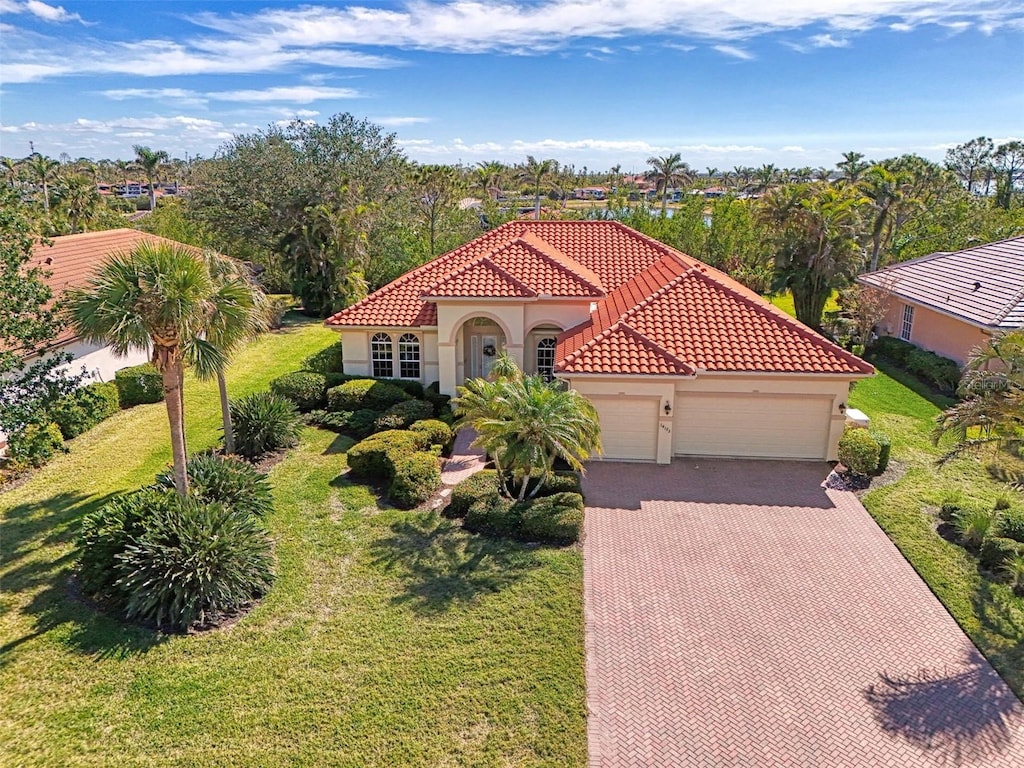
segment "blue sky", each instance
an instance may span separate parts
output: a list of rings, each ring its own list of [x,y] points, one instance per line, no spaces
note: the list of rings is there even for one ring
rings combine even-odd
[[[909,151],[940,160],[947,147],[982,134],[998,140],[1024,137],[1024,3],[1014,0],[427,0],[308,3],[268,0],[42,2],[38,0],[0,0],[0,154],[21,157],[34,149],[51,156],[129,158],[135,143],[166,150],[175,157],[210,155],[230,137],[290,119],[321,120],[342,111],[368,117],[395,132],[409,157],[424,162],[522,161],[527,154],[602,170],[617,164],[641,171],[648,156],[679,152],[696,169],[741,165],[830,166],[851,148],[878,159]]]

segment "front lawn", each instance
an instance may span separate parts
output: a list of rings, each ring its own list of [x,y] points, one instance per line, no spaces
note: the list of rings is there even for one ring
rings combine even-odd
[[[277,510],[266,520],[276,544],[278,581],[264,602],[235,625],[193,636],[165,636],[121,624],[82,605],[68,589],[76,521],[112,495],[147,483],[170,460],[165,409],[160,403],[121,412],[70,444],[71,454],[59,457],[21,487],[0,495],[0,742],[5,761],[14,765],[393,766],[571,766],[585,763],[581,558],[575,548],[543,548],[477,537],[435,514],[381,509],[370,490],[343,477],[350,439],[313,428],[271,475]],[[298,368],[301,359],[337,339],[316,322],[294,320],[283,332],[263,336],[241,355],[227,376],[233,397],[264,388],[273,377]],[[214,445],[220,433],[216,385],[187,381],[186,423],[191,451]]]
[[[942,538],[936,531],[935,511],[951,493],[990,507],[998,495],[1012,495],[1020,506],[1024,503],[1024,494],[1015,493],[989,477],[983,465],[989,456],[969,457],[953,461],[939,469],[934,461],[949,448],[933,446],[930,435],[936,414],[953,401],[931,393],[902,373],[880,364],[877,376],[857,383],[848,403],[870,415],[873,426],[891,435],[893,463],[906,464],[906,473],[895,483],[870,491],[862,498],[867,509],[983,653],[1019,695],[1024,697],[1024,599],[1014,597],[1008,586],[983,579],[976,562],[963,548]]]

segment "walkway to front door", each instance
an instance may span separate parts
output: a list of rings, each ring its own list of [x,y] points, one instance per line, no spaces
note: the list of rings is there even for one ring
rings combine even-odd
[[[591,767],[649,766],[833,768],[873,766],[953,766],[1024,767],[1024,714],[1020,703],[851,493],[823,489],[825,463],[677,460],[671,465],[591,463],[584,484],[587,501],[584,548],[589,763]]]

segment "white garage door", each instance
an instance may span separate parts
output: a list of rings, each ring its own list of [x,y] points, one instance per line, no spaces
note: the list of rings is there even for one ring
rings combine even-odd
[[[697,455],[774,458],[826,459],[831,418],[832,397],[756,394],[722,394],[689,393],[676,395],[673,430],[673,452],[677,455]]]
[[[658,416],[659,398],[587,396],[599,413],[604,459],[653,461],[657,459]]]

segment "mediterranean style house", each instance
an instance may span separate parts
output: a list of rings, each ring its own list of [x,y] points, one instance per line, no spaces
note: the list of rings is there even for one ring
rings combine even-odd
[[[938,252],[859,276],[857,282],[886,292],[889,297],[886,315],[878,325],[878,332],[883,335],[897,336],[920,347],[964,364],[975,347],[984,346],[993,334],[1024,328],[1024,235],[955,252]]]
[[[508,352],[526,372],[556,377],[591,399],[600,415],[605,459],[669,462],[674,455],[834,460],[851,383],[874,373],[871,366],[789,317],[727,275],[619,223],[610,221],[513,221],[410,272],[324,321],[341,334],[346,373],[439,382],[441,391],[452,395],[467,378],[487,376],[499,351]]]

